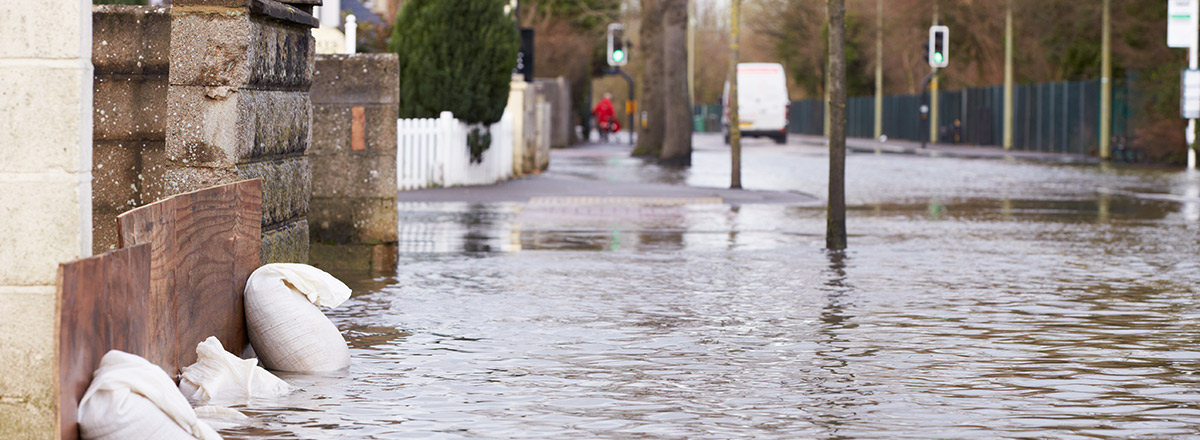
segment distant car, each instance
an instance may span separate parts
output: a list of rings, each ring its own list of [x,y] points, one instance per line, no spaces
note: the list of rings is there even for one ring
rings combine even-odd
[[[789,101],[785,73],[782,65],[777,63],[739,63],[737,67],[739,124],[742,137],[770,137],[780,144],[786,143],[788,122]],[[730,84],[726,81],[722,101],[724,109],[722,119],[722,131],[727,144],[729,141],[729,121],[730,113],[729,102]]]

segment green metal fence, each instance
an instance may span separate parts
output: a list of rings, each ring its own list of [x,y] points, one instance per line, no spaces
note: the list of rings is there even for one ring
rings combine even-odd
[[[1098,147],[1100,81],[1082,81],[1016,85],[1013,92],[1013,148],[1019,150],[1095,155]],[[1003,141],[1003,85],[939,92],[938,142],[981,145],[1001,145]],[[883,100],[883,132],[888,138],[918,141],[928,137],[929,123],[920,117],[921,95],[886,95]],[[802,134],[823,135],[824,102],[819,99],[792,101],[789,116],[789,132]],[[847,106],[847,136],[874,138],[874,96],[848,98]],[[1113,137],[1118,140],[1132,136],[1134,131],[1131,121],[1128,86],[1113,86]],[[716,122],[696,127],[705,131],[719,131],[719,106],[697,106],[697,113],[716,114]]]

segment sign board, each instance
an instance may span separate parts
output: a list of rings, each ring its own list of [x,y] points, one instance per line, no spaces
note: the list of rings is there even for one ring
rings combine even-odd
[[[517,55],[517,62],[512,75],[523,76],[525,82],[534,82],[534,30],[531,28],[520,28],[520,48]]]
[[[1195,119],[1200,118],[1200,70],[1194,69],[1183,69],[1181,76],[1181,114],[1183,118],[1190,119]]]
[[[1177,48],[1188,48],[1197,46],[1197,34],[1200,29],[1200,0],[1167,0],[1168,14],[1167,41],[1168,47]]]

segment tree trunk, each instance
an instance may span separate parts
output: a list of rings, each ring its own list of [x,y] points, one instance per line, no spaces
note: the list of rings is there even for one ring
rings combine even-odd
[[[828,250],[844,250],[847,244],[846,229],[846,213],[844,188],[845,174],[846,84],[845,53],[845,28],[844,24],[845,12],[844,0],[827,0],[827,14],[829,21],[829,69],[830,81],[829,98],[830,124],[828,132],[830,155],[826,244]]]
[[[661,156],[664,132],[663,62],[662,5],[665,0],[642,0],[640,39],[639,46],[631,56],[642,56],[643,73],[641,77],[642,88],[639,112],[645,113],[645,127],[638,132],[638,143],[633,155]]]
[[[660,162],[668,165],[689,166],[691,162],[693,125],[692,116],[692,109],[688,92],[687,63],[688,65],[687,40],[688,14],[687,0],[665,0],[662,7],[663,11],[662,33],[663,37],[664,101],[664,126],[663,145]]]

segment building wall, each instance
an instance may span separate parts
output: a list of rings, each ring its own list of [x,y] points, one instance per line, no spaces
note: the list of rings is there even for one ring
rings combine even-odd
[[[399,96],[399,61],[395,54],[355,54],[351,55],[317,55],[311,96],[314,111],[312,147],[309,154],[313,174],[312,185],[313,196],[309,218],[313,264],[329,270],[366,270],[378,273],[394,271],[397,236],[397,123]]]
[[[5,0],[0,3],[0,99],[0,232],[0,353],[0,438],[52,438],[54,434],[54,325],[57,267],[61,263],[92,255],[91,213],[92,123],[91,2],[87,0]]]

